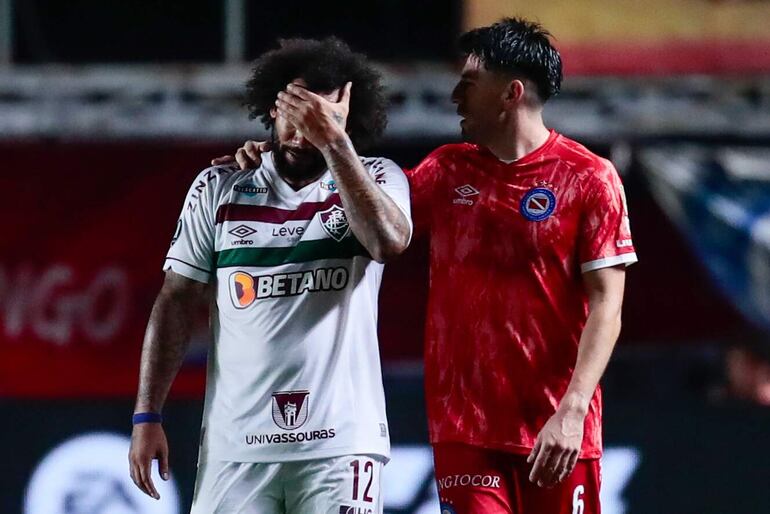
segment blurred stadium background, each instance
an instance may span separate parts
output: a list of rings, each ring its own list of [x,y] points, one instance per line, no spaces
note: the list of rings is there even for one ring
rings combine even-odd
[[[461,31],[514,13],[537,19],[553,32],[565,62],[564,92],[546,107],[547,123],[613,160],[623,175],[640,263],[629,269],[622,338],[605,377],[604,513],[770,513],[770,280],[770,2],[763,0],[372,0],[367,2],[92,0],[0,0],[0,417],[0,514],[178,514],[189,510],[197,452],[207,339],[204,320],[166,408],[173,477],[158,502],[143,498],[128,478],[126,455],[143,329],[162,278],[160,268],[187,186],[212,157],[232,152],[243,140],[265,137],[257,122],[249,122],[239,100],[251,59],[274,44],[276,37],[339,35],[381,64],[391,100],[388,136],[375,151],[410,167],[437,145],[458,139],[457,118],[448,99],[458,67],[454,41]],[[380,330],[394,454],[384,476],[387,514],[438,513],[422,401],[421,348],[427,277],[427,241],[417,239],[406,255],[388,266],[381,296]]]

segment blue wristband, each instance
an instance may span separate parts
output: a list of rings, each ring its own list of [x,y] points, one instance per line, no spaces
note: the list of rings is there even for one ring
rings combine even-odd
[[[135,413],[132,418],[133,425],[144,423],[162,423],[162,418],[161,414],[157,413],[149,412],[145,412],[141,413]]]

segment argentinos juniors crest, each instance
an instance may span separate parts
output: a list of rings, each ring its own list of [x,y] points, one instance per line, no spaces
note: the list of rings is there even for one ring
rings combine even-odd
[[[543,187],[536,187],[527,192],[522,199],[520,206],[520,212],[527,220],[538,222],[547,219],[554,211],[556,207],[556,198],[554,194],[550,189]]]
[[[307,421],[309,409],[309,391],[306,390],[302,391],[288,391],[274,392],[272,395],[272,417],[277,426],[285,430],[293,430],[299,428]]]
[[[344,209],[337,205],[334,205],[326,210],[319,213],[321,225],[327,234],[334,239],[339,242],[348,234],[350,227]]]

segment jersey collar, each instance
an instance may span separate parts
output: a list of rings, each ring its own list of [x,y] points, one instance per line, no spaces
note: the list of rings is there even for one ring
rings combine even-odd
[[[550,129],[548,137],[544,143],[529,153],[516,160],[508,161],[500,159],[496,156],[486,147],[478,146],[480,152],[487,157],[495,160],[501,165],[505,167],[513,167],[524,166],[534,162],[540,161],[550,150],[556,141],[560,136],[554,129]]]

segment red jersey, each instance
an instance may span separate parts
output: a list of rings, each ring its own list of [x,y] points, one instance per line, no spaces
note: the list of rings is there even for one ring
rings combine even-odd
[[[553,131],[543,146],[510,164],[499,160],[489,150],[469,143],[440,146],[409,173],[412,194],[412,210],[418,227],[428,228],[430,236],[430,281],[425,359],[426,395],[431,443],[456,442],[519,453],[529,453],[541,428],[554,413],[570,381],[576,360],[579,341],[589,311],[581,273],[636,261],[621,181],[612,164],[575,142]],[[581,458],[595,458],[601,455],[601,393],[597,387],[586,418]]]

